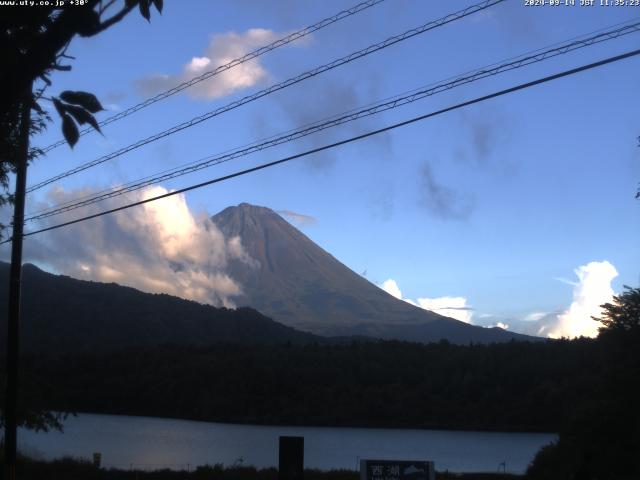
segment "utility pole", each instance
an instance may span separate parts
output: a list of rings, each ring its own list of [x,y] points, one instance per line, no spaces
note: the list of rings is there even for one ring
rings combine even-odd
[[[5,407],[5,476],[7,480],[16,480],[17,446],[17,404],[18,382],[20,309],[23,233],[25,202],[26,179],[29,150],[29,138],[32,97],[32,82],[24,93],[22,103],[16,161],[16,185],[14,197],[14,208],[8,306],[7,356],[6,361],[7,377]]]

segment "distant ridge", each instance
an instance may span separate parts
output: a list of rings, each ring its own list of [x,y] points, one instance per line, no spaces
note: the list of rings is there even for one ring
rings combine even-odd
[[[484,328],[475,326],[419,308],[395,298],[348,268],[269,208],[243,203],[237,206],[228,207],[211,218],[227,238],[239,236],[246,251],[256,261],[254,266],[238,260],[231,260],[227,273],[242,286],[243,296],[233,298],[236,304],[251,306],[279,322],[292,327],[322,335],[335,336],[363,335],[377,338],[429,342],[444,339],[456,343],[479,342],[483,343],[508,341],[513,339],[532,340],[538,339],[495,328]]]
[[[81,352],[102,351],[167,344],[184,345],[210,345],[216,343],[257,344],[305,344],[323,339],[277,323],[251,308],[233,310],[209,306],[163,294],[150,294],[119,285],[79,280],[64,276],[46,273],[30,263],[23,266],[21,341],[21,349],[26,352]],[[9,264],[0,261],[0,298],[7,298]],[[0,313],[0,351],[6,346],[6,307]]]
[[[279,344],[340,343],[380,338],[422,342],[448,341],[461,344],[502,342],[513,340],[543,340],[494,328],[477,327],[415,307],[388,294],[345,266],[270,209],[247,204],[226,208],[212,219],[227,237],[239,236],[245,249],[254,262],[231,260],[227,274],[240,284],[244,294],[232,299],[241,307],[236,310],[215,307],[163,294],[151,294],[115,284],[86,281],[46,273],[30,263],[23,266],[21,344],[23,352],[88,352],[169,344],[182,345],[209,345],[217,343],[254,344]],[[0,296],[6,299],[9,265],[0,261]],[[6,308],[0,311],[0,350],[5,348]]]

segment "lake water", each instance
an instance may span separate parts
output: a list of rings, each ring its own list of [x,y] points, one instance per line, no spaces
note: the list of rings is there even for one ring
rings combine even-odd
[[[508,433],[391,429],[265,426],[226,424],[143,417],[82,414],[66,419],[64,432],[35,433],[23,430],[19,431],[19,448],[27,454],[46,459],[68,456],[90,459],[94,451],[102,453],[102,466],[107,467],[146,469],[193,469],[199,465],[220,463],[231,465],[237,462],[258,467],[278,466],[278,436],[283,435],[299,435],[305,438],[305,467],[325,470],[339,468],[357,470],[359,458],[385,459],[433,460],[437,470],[461,472],[479,471],[496,472],[503,461],[507,472],[523,473],[539,448],[557,438],[555,434],[523,433]]]

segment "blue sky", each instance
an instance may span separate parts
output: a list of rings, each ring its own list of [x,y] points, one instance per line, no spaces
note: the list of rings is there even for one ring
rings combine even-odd
[[[533,332],[523,319],[567,311],[579,298],[580,283],[574,270],[594,262],[609,262],[618,274],[605,273],[599,292],[640,284],[639,201],[634,199],[640,177],[639,119],[640,58],[632,59],[450,113],[355,144],[187,194],[185,200],[194,215],[213,214],[228,206],[246,202],[307,215],[315,220],[296,224],[305,234],[351,268],[378,285],[392,278],[407,299],[458,297],[471,309],[473,324],[510,324],[512,329]],[[59,183],[55,188],[70,192],[104,188],[173,167],[455,75],[638,17],[640,7],[525,7],[522,1],[511,0],[274,94]],[[258,28],[266,39],[274,39],[355,4],[351,1],[177,1],[173,0],[148,24],[136,13],[95,39],[75,39],[70,48],[73,70],[55,75],[51,94],[70,89],[93,91],[112,111],[100,114],[99,119],[143,100],[161,74],[167,83],[186,76],[185,65],[199,59],[236,52],[249,45],[260,46]],[[104,129],[104,137],[94,134],[83,137],[73,151],[64,145],[32,165],[28,177],[32,184],[289,77],[471,4],[465,1],[390,0],[312,35],[310,39],[271,52],[253,64],[243,87],[224,89],[221,83],[195,93],[182,93]],[[315,137],[303,140],[162,184],[165,189],[178,188],[399,121],[538,77],[638,48],[640,32],[609,42],[462,87]],[[60,137],[57,123],[33,143],[47,145]],[[29,198],[31,208],[50,199],[45,188]],[[243,83],[230,77],[229,86]]]

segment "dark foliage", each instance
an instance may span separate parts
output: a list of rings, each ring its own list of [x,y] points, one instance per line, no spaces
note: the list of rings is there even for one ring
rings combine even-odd
[[[65,458],[51,462],[37,461],[24,458],[18,467],[19,478],[23,480],[39,480],[43,479],[54,480],[277,480],[279,476],[276,468],[257,469],[253,467],[232,466],[226,467],[220,464],[199,466],[187,471],[157,470],[159,471],[124,470],[97,468],[88,461],[70,458]],[[336,470],[324,471],[313,469],[305,469],[304,474],[305,480],[359,480],[359,473],[351,470]],[[483,473],[453,474],[441,472],[436,472],[436,480],[514,480],[521,477],[514,475]]]
[[[458,346],[445,342],[427,345],[399,342],[354,343],[346,345],[241,345],[221,344],[204,347],[171,346],[74,355],[29,356],[23,359],[24,375],[44,384],[56,385],[46,396],[47,407],[54,410],[159,416],[212,421],[275,424],[440,428],[491,430],[555,431],[583,400],[594,395],[593,386],[599,374],[601,351],[593,340],[535,343],[510,342],[505,344]]]
[[[21,121],[20,114],[23,104],[27,101],[33,113],[30,131],[31,135],[42,131],[51,119],[40,105],[42,101],[52,101],[61,119],[62,132],[69,145],[73,146],[79,139],[78,125],[88,124],[99,131],[98,123],[93,115],[103,109],[95,95],[81,91],[64,91],[57,97],[46,97],[45,92],[51,84],[50,74],[55,71],[69,71],[72,67],[64,62],[74,59],[65,53],[75,36],[91,37],[99,34],[117,23],[137,6],[145,19],[150,20],[150,5],[154,5],[158,12],[162,11],[163,4],[162,0],[127,0],[119,10],[113,11],[114,2],[101,0],[85,0],[83,5],[72,5],[68,2],[35,2],[49,5],[32,5],[16,8],[4,7],[0,16],[0,57],[2,61],[0,72],[0,161],[0,205],[14,201],[8,192],[8,174],[15,170],[20,143],[18,134]],[[43,152],[35,148],[30,150],[28,161],[32,160]],[[0,236],[4,226],[0,224]],[[35,82],[37,89],[32,91]]]
[[[39,480],[43,479],[54,480],[278,480],[278,471],[274,468],[257,469],[253,467],[235,466],[226,467],[221,464],[197,466],[193,466],[190,470],[163,470],[149,471],[134,469],[127,470],[98,468],[87,460],[67,457],[48,462],[22,457],[18,467],[18,478],[25,480]],[[356,472],[348,470],[340,470],[322,471],[311,469],[306,469],[304,475],[306,480],[358,480],[359,476]],[[0,452],[0,460],[2,460],[2,452]]]
[[[309,342],[321,338],[282,325],[249,308],[234,310],[209,306],[163,294],[149,294],[115,284],[82,281],[68,277],[49,274],[31,265],[23,267],[21,345],[22,352],[63,352],[108,350],[137,346],[150,346],[168,343],[196,345],[209,345],[216,342],[255,343]],[[0,298],[7,295],[8,265],[0,261]],[[6,312],[0,311],[0,352],[5,348]]]
[[[542,450],[538,455],[528,473],[531,479],[581,479],[620,480],[640,478],[640,388],[640,289],[627,288],[624,293],[614,298],[613,303],[603,305],[604,309],[603,318],[599,319],[603,324],[597,342],[600,353],[598,360],[600,374],[594,376],[592,393],[580,399],[572,413],[563,424],[558,442]]]
[[[103,109],[100,103],[94,95],[86,92],[65,91],[61,93],[59,98],[53,98],[52,100],[55,107],[62,120],[62,131],[66,141],[72,147],[77,143],[80,133],[77,125],[89,124],[96,130],[101,132],[98,124],[92,113],[97,113]]]

